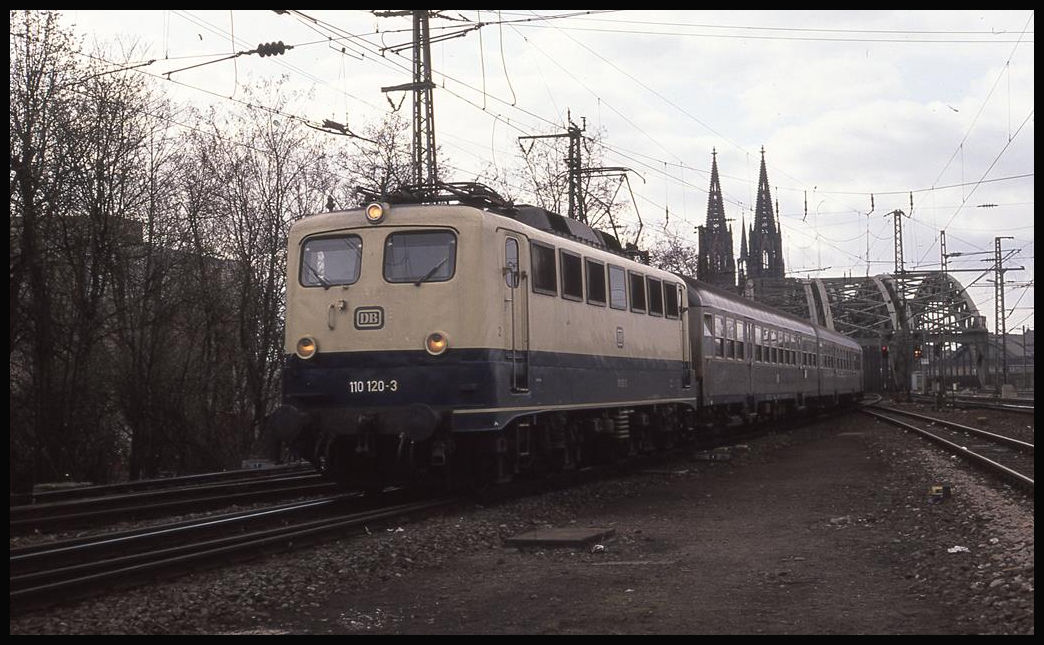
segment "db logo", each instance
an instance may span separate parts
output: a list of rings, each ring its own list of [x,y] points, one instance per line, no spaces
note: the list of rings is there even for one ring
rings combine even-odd
[[[354,321],[355,328],[362,330],[367,329],[379,329],[383,327],[384,320],[383,307],[360,307],[355,310]]]

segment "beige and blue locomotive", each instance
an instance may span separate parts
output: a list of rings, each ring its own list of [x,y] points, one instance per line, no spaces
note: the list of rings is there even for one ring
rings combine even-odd
[[[700,426],[726,418],[768,416],[853,398],[862,387],[854,363],[858,345],[848,339],[631,258],[610,235],[536,207],[374,202],[364,208],[314,215],[295,222],[289,236],[283,405],[272,417],[279,434],[339,482],[366,487],[431,480],[443,482],[501,482],[521,473],[561,469],[658,449],[688,439]],[[827,377],[823,356],[840,356]]]

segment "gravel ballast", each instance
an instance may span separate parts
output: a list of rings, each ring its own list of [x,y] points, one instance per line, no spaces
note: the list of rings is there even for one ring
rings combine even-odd
[[[476,504],[454,513],[386,527],[373,527],[325,544],[12,618],[10,634],[561,633],[730,633],[1033,634],[1034,553],[1032,497],[997,483],[912,435],[859,414],[752,441],[731,451],[728,461],[685,460],[655,471],[486,507]],[[503,540],[535,527],[613,527],[615,535],[597,548],[519,549],[505,547]],[[990,416],[992,428],[999,432],[1003,423],[1032,425],[1032,418]],[[940,501],[929,493],[934,484],[949,484],[952,496]]]

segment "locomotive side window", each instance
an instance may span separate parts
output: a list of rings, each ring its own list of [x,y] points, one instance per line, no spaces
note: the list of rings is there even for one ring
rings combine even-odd
[[[644,313],[646,309],[645,283],[642,275],[628,271],[630,280],[631,300],[631,311],[640,312]]]
[[[663,293],[662,284],[660,280],[649,277],[647,282],[649,305],[649,315],[663,316]]]
[[[413,282],[419,286],[422,282],[441,282],[450,280],[455,272],[456,235],[448,231],[419,231],[390,234],[385,243],[384,264],[383,271],[385,280],[392,283],[400,283]]]
[[[587,283],[588,303],[603,306],[606,304],[606,281],[604,264],[590,259],[586,259],[585,264],[587,279]]]
[[[518,241],[512,237],[505,240],[505,270],[504,275],[507,286],[511,288],[517,288],[519,281],[519,254]]]
[[[676,319],[680,317],[679,306],[679,294],[677,285],[671,284],[665,284],[664,289],[665,311],[667,318]]]
[[[354,234],[340,237],[307,239],[302,246],[299,280],[301,285],[308,287],[317,286],[346,285],[355,283],[359,279],[362,247],[362,239]]]
[[[626,289],[626,277],[625,270],[621,267],[613,265],[609,265],[608,269],[610,306],[615,309],[625,310],[627,306]]]
[[[582,265],[580,256],[562,250],[560,251],[561,271],[562,293],[563,298],[579,301],[583,299],[583,286]]]
[[[555,258],[555,251],[553,247],[540,244],[536,242],[531,242],[531,261],[533,277],[533,288],[535,292],[551,295],[557,295],[557,282]]]

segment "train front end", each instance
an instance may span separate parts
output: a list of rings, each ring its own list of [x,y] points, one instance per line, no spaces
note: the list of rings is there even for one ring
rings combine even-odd
[[[378,488],[386,484],[413,483],[419,475],[446,464],[452,446],[448,433],[453,408],[480,404],[494,386],[486,364],[478,355],[481,312],[465,303],[469,292],[475,294],[481,260],[481,246],[468,240],[481,236],[481,212],[473,208],[376,204],[360,209],[315,215],[296,222],[288,237],[287,302],[283,381],[283,405],[272,417],[276,434],[344,486]]]

